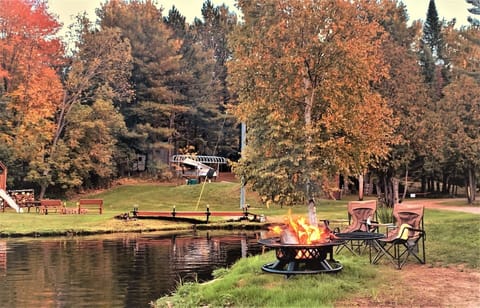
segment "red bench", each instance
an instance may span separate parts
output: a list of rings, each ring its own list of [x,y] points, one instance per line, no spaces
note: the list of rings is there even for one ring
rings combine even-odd
[[[103,199],[80,199],[78,203],[77,202],[78,208],[78,213],[81,214],[85,214],[89,211],[87,210],[92,208],[99,211],[99,215],[103,213]]]
[[[61,200],[57,199],[43,199],[41,200],[40,201],[40,208],[39,206],[38,212],[46,215],[52,210],[54,209],[56,213],[63,208],[63,204]]]

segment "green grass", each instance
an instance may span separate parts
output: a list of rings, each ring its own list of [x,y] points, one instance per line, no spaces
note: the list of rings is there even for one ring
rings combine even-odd
[[[239,260],[232,268],[227,270],[223,269],[218,270],[213,274],[217,277],[214,281],[203,284],[193,283],[186,283],[180,286],[174,296],[159,299],[156,304],[157,307],[166,307],[170,306],[177,307],[242,307],[332,307],[335,302],[349,295],[368,292],[367,281],[370,286],[375,286],[377,282],[377,268],[370,265],[367,258],[356,258],[347,255],[338,257],[344,267],[340,273],[320,275],[301,275],[293,276],[287,279],[282,275],[262,273],[261,266],[276,259],[273,251],[265,254]]]
[[[124,221],[113,218],[117,215],[131,212],[135,206],[144,211],[171,211],[175,205],[176,211],[205,211],[207,206],[213,211],[240,211],[240,184],[236,183],[217,182],[197,185],[168,186],[151,184],[125,185],[94,195],[84,195],[80,198],[94,197],[104,199],[104,214],[98,215],[91,209],[87,215],[62,215],[51,212],[47,215],[36,214],[33,208],[30,213],[15,213],[11,208],[0,214],[0,236],[47,235],[84,234],[112,232],[171,230],[187,228],[191,225],[184,222],[176,222],[161,220],[148,220]],[[248,192],[246,198],[250,206],[249,211],[256,214],[263,214],[267,216],[285,216],[289,208],[295,214],[306,215],[306,205],[288,207],[273,206],[267,208],[261,204],[254,194]],[[318,205],[318,215],[320,219],[327,219],[345,218],[343,213],[346,208],[346,201],[322,201]],[[210,217],[210,226],[220,223],[225,219],[220,217]],[[78,198],[66,201],[68,207],[74,207]]]
[[[447,266],[450,264],[466,264],[470,267],[479,268],[480,264],[480,215],[477,215],[447,211],[431,210],[427,209],[425,215],[425,227],[427,235],[427,240],[426,244],[427,252],[427,260],[429,263]]]
[[[229,269],[221,269],[215,272],[216,280],[204,284],[188,283],[180,285],[176,293],[160,299],[156,303],[156,307],[322,307],[345,307],[356,306],[355,299],[359,297],[371,298],[373,302],[381,298],[381,287],[396,286],[393,291],[402,294],[402,282],[393,266],[385,260],[379,265],[370,265],[366,255],[353,257],[345,251],[335,257],[344,267],[339,274],[311,275],[300,275],[285,279],[280,275],[262,273],[261,265],[275,261],[275,255],[271,252],[241,260]],[[427,266],[465,266],[476,269],[480,267],[480,215],[426,209],[425,214],[425,227],[427,235],[426,248]],[[346,209],[336,204],[328,204],[323,209],[324,213],[340,215],[345,213]],[[409,263],[417,263],[412,257]],[[409,270],[407,264],[403,270]]]
[[[461,199],[458,199],[445,201],[441,203],[441,205],[450,206],[480,206],[480,201],[478,200],[477,200],[472,204],[468,204],[467,199],[465,198]]]

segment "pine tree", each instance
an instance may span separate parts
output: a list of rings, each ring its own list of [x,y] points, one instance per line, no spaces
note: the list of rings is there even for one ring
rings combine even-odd
[[[182,46],[179,51],[182,58],[183,70],[187,77],[182,83],[177,85],[184,97],[181,104],[187,107],[188,111],[180,115],[175,119],[176,133],[173,137],[176,153],[187,149],[203,155],[217,155],[216,146],[222,132],[223,116],[225,107],[222,98],[222,88],[215,72],[216,62],[213,49],[205,48],[193,29],[185,23],[185,18],[173,7],[169,12],[168,16],[164,18],[165,23],[174,31],[176,39],[182,39]]]
[[[480,0],[466,0],[466,2],[472,5],[474,7],[466,9],[470,12],[470,13],[476,15],[480,15]],[[480,26],[480,21],[479,19],[475,17],[469,16],[468,19],[472,26]]]
[[[132,103],[121,109],[130,132],[127,141],[132,149],[139,153],[147,154],[148,170],[154,176],[160,175],[169,159],[172,146],[171,139],[175,132],[174,121],[178,114],[185,113],[189,109],[180,103],[185,99],[178,85],[183,84],[188,77],[182,70],[183,66],[179,51],[182,45],[182,41],[175,38],[172,30],[163,22],[162,11],[156,7],[153,0],[112,1],[104,4],[97,12],[100,19],[99,23],[102,28],[115,28],[120,29],[122,36],[128,38],[131,45],[131,52],[133,59],[133,66],[131,82],[134,86],[135,97]]]
[[[230,91],[227,83],[227,62],[232,56],[232,52],[227,43],[229,37],[237,23],[237,16],[229,10],[227,6],[223,5],[215,7],[210,0],[206,0],[203,5],[201,11],[202,15],[201,19],[196,18],[191,28],[194,39],[206,51],[213,51],[213,56],[215,60],[213,71],[213,81],[220,86],[220,91],[215,101],[220,104],[219,106],[221,113],[218,118],[216,133],[216,142],[213,150],[219,155],[235,159],[237,158],[239,141],[238,126],[233,115],[226,110],[229,104],[236,104],[235,99],[235,94]]]
[[[442,58],[442,46],[443,46],[441,30],[442,24],[439,19],[436,7],[434,0],[430,0],[427,13],[427,17],[424,25],[423,32],[423,42],[429,47],[433,57],[436,60]]]

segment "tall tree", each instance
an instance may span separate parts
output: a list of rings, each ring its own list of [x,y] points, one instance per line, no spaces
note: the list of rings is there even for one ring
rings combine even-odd
[[[349,174],[361,174],[374,157],[386,157],[394,125],[390,110],[384,101],[371,85],[387,77],[388,73],[380,46],[384,38],[382,29],[376,20],[371,20],[366,12],[361,7],[372,5],[370,1],[308,1],[295,0],[283,1],[265,0],[261,1],[239,1],[238,5],[243,12],[245,21],[232,36],[231,46],[235,56],[229,63],[230,80],[234,91],[239,95],[239,106],[234,110],[239,119],[248,123],[247,146],[236,169],[264,198],[284,203],[303,200],[317,195],[320,183],[327,184],[324,180],[338,173]]]
[[[223,101],[221,84],[215,73],[215,67],[216,63],[213,49],[204,48],[201,41],[196,38],[195,31],[185,23],[185,18],[173,7],[164,19],[166,23],[175,33],[175,38],[182,40],[182,46],[179,52],[182,58],[183,71],[186,77],[181,83],[179,82],[176,86],[183,95],[184,99],[180,103],[188,108],[188,112],[179,114],[175,120],[176,133],[173,137],[175,144],[175,152],[192,147],[195,152],[207,155],[217,155],[217,144],[221,137],[225,106]]]
[[[33,171],[37,171],[46,165],[52,140],[55,130],[55,115],[62,98],[62,85],[56,70],[63,62],[63,47],[61,43],[55,36],[61,25],[49,12],[45,2],[32,0],[12,1],[1,0],[0,5],[0,77],[0,99],[4,108],[0,109],[1,138],[10,149],[13,157],[9,159],[10,162],[17,161],[15,165],[21,166],[21,169],[10,168],[16,176],[19,183],[31,180],[38,183],[35,178],[26,175]]]
[[[480,175],[480,158],[479,154],[480,144],[480,119],[479,115],[480,105],[479,95],[480,83],[480,29],[476,26],[465,27],[458,30],[451,25],[446,29],[447,51],[453,63],[452,78],[451,84],[445,88],[441,106],[444,119],[448,119],[445,124],[445,144],[443,148],[445,153],[445,164],[451,171],[449,177],[454,178],[455,174],[462,174],[466,190],[468,202],[473,205],[475,198],[475,193]]]
[[[445,26],[445,22],[439,20],[434,0],[430,0],[425,24],[423,30],[423,36],[420,45],[420,63],[425,80],[425,86],[428,92],[430,103],[426,105],[425,116],[426,126],[430,127],[431,135],[427,136],[431,144],[436,144],[430,148],[434,151],[428,151],[425,156],[421,157],[423,167],[422,190],[432,192],[440,190],[439,183],[443,176],[442,164],[440,162],[444,160],[443,153],[441,145],[442,141],[440,136],[443,130],[443,122],[440,111],[441,110],[440,101],[443,89],[449,82],[451,67],[450,61],[445,52],[446,45],[443,35],[443,30]]]
[[[427,13],[426,20],[424,25],[423,34],[423,41],[430,49],[434,59],[441,59],[442,57],[443,41],[441,32],[442,28],[442,24],[439,19],[438,14],[435,3],[435,0],[430,0]]]
[[[99,25],[103,28],[119,28],[123,37],[128,38],[132,48],[133,68],[131,81],[134,86],[135,98],[132,104],[122,109],[130,132],[130,146],[137,152],[148,154],[149,170],[156,175],[168,160],[172,146],[170,142],[175,133],[175,128],[172,122],[176,115],[186,112],[186,108],[180,102],[185,99],[178,86],[187,77],[182,70],[181,56],[179,52],[182,45],[182,41],[173,37],[174,33],[163,21],[161,9],[157,8],[152,0],[140,1],[112,0],[104,4],[97,12],[100,19]]]
[[[371,169],[377,178],[377,193],[382,192],[388,205],[392,206],[399,202],[399,183],[404,179],[408,180],[408,177],[414,175],[412,171],[416,171],[416,156],[425,155],[424,151],[428,146],[425,142],[427,134],[431,133],[426,130],[424,118],[427,99],[427,94],[423,86],[422,78],[415,51],[411,46],[417,46],[421,29],[421,25],[415,22],[410,28],[407,24],[407,14],[405,6],[393,0],[383,0],[378,2],[378,6],[371,7],[370,12],[372,19],[378,20],[388,34],[382,45],[382,49],[389,68],[389,77],[378,83],[376,87],[392,108],[394,116],[398,122],[392,142],[394,146],[386,159],[372,166]],[[408,183],[403,183],[405,189]],[[403,190],[404,196],[407,190]]]
[[[464,175],[464,186],[466,190],[466,196],[469,204],[475,203],[480,164],[480,81],[466,75],[462,74],[444,89],[443,108],[443,114],[449,119],[446,131],[446,135],[445,156],[455,165],[452,165]]]
[[[472,7],[467,9],[470,13],[476,15],[480,15],[480,0],[466,0],[466,2],[474,6]],[[470,16],[469,15],[468,20],[472,26],[480,26],[480,21],[479,19],[475,17]]]
[[[213,81],[220,86],[220,91],[215,98],[214,101],[218,106],[219,113],[216,122],[212,128],[215,132],[214,139],[215,137],[214,147],[210,149],[212,154],[225,156],[234,159],[238,158],[239,133],[238,126],[232,114],[226,111],[228,104],[234,103],[235,95],[230,92],[227,85],[227,68],[226,63],[231,58],[232,53],[227,43],[228,37],[237,23],[237,16],[229,10],[227,6],[223,5],[215,7],[210,0],[206,0],[203,4],[201,11],[202,19],[196,18],[191,28],[191,32],[194,37],[194,41],[202,46],[203,50],[208,52],[213,51],[213,55],[215,62],[213,70]]]
[[[64,139],[72,114],[78,104],[91,104],[100,97],[111,100],[126,101],[130,95],[128,79],[130,71],[130,50],[128,42],[121,38],[119,32],[115,30],[98,31],[92,28],[90,21],[84,16],[78,16],[78,33],[77,49],[71,59],[68,67],[62,71],[65,72],[62,99],[55,116],[55,130],[54,135],[48,146],[48,152],[45,158],[45,164],[32,171],[31,178],[40,183],[41,188],[40,197],[44,195],[48,186],[58,184],[66,188],[79,185],[78,180],[69,181],[71,169],[71,161],[75,159],[70,154],[68,142]],[[88,144],[93,148],[88,148],[91,154],[97,149],[105,145],[100,142],[96,144]],[[94,175],[96,170],[89,169]],[[68,156],[71,160],[64,160]],[[95,159],[94,155],[89,159]]]

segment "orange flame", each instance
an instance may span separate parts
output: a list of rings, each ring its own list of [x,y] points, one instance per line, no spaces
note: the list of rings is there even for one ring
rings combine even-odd
[[[330,230],[325,227],[321,227],[309,224],[305,217],[292,217],[290,209],[289,210],[288,215],[285,219],[285,227],[275,226],[270,230],[276,234],[281,235],[287,233],[292,235],[295,237],[298,244],[308,244],[324,243],[330,241]]]

